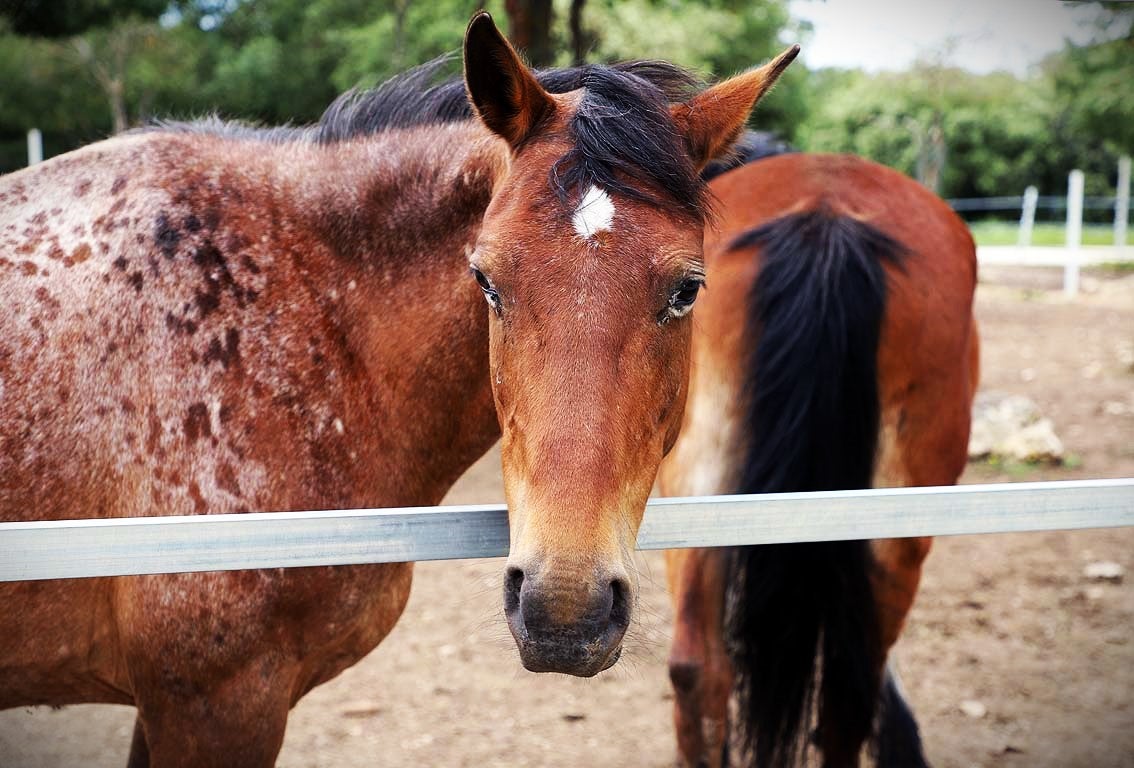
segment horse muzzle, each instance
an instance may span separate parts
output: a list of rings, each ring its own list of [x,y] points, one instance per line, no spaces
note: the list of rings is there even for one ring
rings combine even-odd
[[[516,642],[524,668],[534,672],[556,672],[588,678],[614,665],[621,654],[621,644],[630,620],[632,601],[630,582],[623,574],[597,579],[580,579],[562,575],[552,576],[541,575],[539,570],[510,566],[506,571],[504,587],[504,605],[509,628]]]

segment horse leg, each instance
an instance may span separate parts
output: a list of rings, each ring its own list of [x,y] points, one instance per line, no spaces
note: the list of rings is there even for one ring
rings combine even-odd
[[[933,537],[913,537],[902,539],[883,539],[871,541],[871,547],[874,567],[871,575],[878,615],[879,635],[883,657],[897,640],[901,633],[919,587],[922,565],[931,548]]]
[[[727,728],[728,702],[732,684],[732,672],[724,645],[723,624],[725,560],[723,550],[670,550],[666,554],[669,590],[675,613],[674,638],[669,660],[669,672],[675,695],[674,715],[679,764],[693,768],[718,768],[725,765],[727,757]]]
[[[228,765],[255,768],[272,768],[281,748],[296,675],[294,669],[261,657],[246,665],[227,678],[201,690],[192,683],[172,688],[146,685],[138,703],[139,712],[130,759],[130,768],[223,768]]]
[[[901,633],[918,590],[923,562],[930,551],[932,540],[929,536],[916,538],[875,540],[871,543],[874,562],[872,577],[878,615],[879,637],[884,660]],[[891,665],[887,664],[878,715],[874,747],[878,766],[882,768],[901,767],[921,768],[928,765],[923,752],[916,719],[901,693]]]
[[[140,713],[136,718],[133,733],[127,768],[150,768],[150,756]]]
[[[666,550],[665,555],[669,592],[674,614],[674,633],[668,664],[670,678],[674,692],[674,720],[679,764],[692,767],[697,765],[704,751],[700,725],[701,716],[700,681],[705,655],[698,573],[695,563],[697,550]]]
[[[904,698],[898,676],[892,664],[887,664],[884,684],[879,710],[875,749],[876,764],[881,768],[930,768],[924,752],[916,719]]]

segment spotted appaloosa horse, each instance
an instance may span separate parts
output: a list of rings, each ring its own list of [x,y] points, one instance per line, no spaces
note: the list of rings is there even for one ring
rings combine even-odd
[[[258,130],[219,123],[173,124],[97,144],[0,180],[0,518],[6,521],[435,504],[459,475],[501,435],[512,535],[503,602],[527,668],[590,675],[615,663],[636,595],[629,556],[656,470],[677,435],[685,399],[691,328],[685,317],[701,286],[705,187],[697,171],[735,139],[754,104],[796,54],[793,48],[770,64],[698,93],[687,73],[660,62],[531,73],[484,14],[476,15],[465,34],[465,80],[430,86],[436,66],[417,70],[369,93],[343,97],[313,128]],[[0,588],[0,707],[83,702],[133,703],[138,709],[131,766],[265,766],[274,763],[290,708],[304,693],[359,660],[388,634],[409,596],[411,564],[11,583]]]
[[[690,391],[681,436],[660,470],[660,487],[667,496],[953,484],[964,468],[972,398],[978,374],[978,339],[971,308],[977,270],[973,242],[964,224],[934,195],[901,174],[864,160],[844,156],[787,154],[746,165],[716,178],[710,186],[718,202],[720,225],[706,233],[707,290],[695,313]],[[925,765],[914,718],[883,666],[913,601],[930,538],[671,551],[667,564],[676,620],[669,672],[676,691],[675,716],[679,756],[684,766],[726,766],[729,743],[739,744],[744,764],[794,766],[813,739],[823,766],[857,766],[862,747],[876,728],[874,748],[880,766]],[[737,688],[738,718],[729,737],[729,696]]]

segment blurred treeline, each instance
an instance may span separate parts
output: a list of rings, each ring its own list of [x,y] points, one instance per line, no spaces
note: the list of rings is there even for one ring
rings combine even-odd
[[[458,48],[465,23],[473,11],[485,4],[535,64],[544,66],[648,57],[665,58],[712,76],[724,76],[764,61],[789,42],[807,43],[807,27],[791,18],[784,0],[401,0],[0,0],[0,173],[25,165],[27,129],[37,126],[43,133],[46,156],[57,154],[158,116],[192,117],[210,113],[269,124],[313,122],[343,89],[373,84],[398,71]],[[853,152],[893,165],[949,197],[1018,194],[1030,183],[1046,194],[1061,194],[1069,170],[1078,166],[1088,173],[1088,194],[1107,194],[1112,187],[1117,156],[1134,151],[1134,39],[1130,4],[1099,4],[1094,43],[1055,53],[1027,80],[1007,74],[977,75],[946,65],[948,50],[901,73],[869,74],[855,70],[808,70],[798,61],[755,116],[754,126],[775,132],[803,150]]]

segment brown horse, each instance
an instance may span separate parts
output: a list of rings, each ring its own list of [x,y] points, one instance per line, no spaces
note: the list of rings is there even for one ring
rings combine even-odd
[[[964,468],[972,398],[978,374],[978,340],[971,309],[976,273],[974,244],[965,226],[940,199],[899,173],[853,157],[787,154],[746,165],[716,178],[710,186],[721,211],[720,226],[706,233],[707,290],[696,311],[689,400],[680,439],[659,473],[665,495],[772,492],[953,484]],[[879,712],[875,753],[881,765],[925,765],[915,721],[883,666],[914,599],[929,538],[672,551],[667,567],[677,622],[669,666],[676,693],[675,718],[680,759],[686,766],[725,766],[730,741],[757,766],[794,766],[813,738],[824,766],[855,766]],[[735,687],[740,702],[732,740],[728,727],[729,697]]]
[[[684,407],[691,329],[686,316],[701,286],[705,187],[698,170],[735,140],[754,104],[796,54],[794,48],[770,64],[699,93],[687,73],[661,62],[531,73],[484,13],[476,15],[465,34],[464,79],[431,86],[437,65],[411,72],[371,92],[341,98],[312,128],[261,130],[221,123],[171,124],[97,144],[0,179],[0,517],[3,521],[436,504],[458,476],[502,434],[512,545],[503,595],[508,620],[526,667],[589,676],[615,662],[636,596],[629,555],[656,470],[676,436]],[[289,708],[306,692],[361,659],[389,633],[409,596],[411,564],[211,573],[10,584],[0,587],[0,707],[109,701],[137,706],[131,766],[271,766],[281,744]]]

